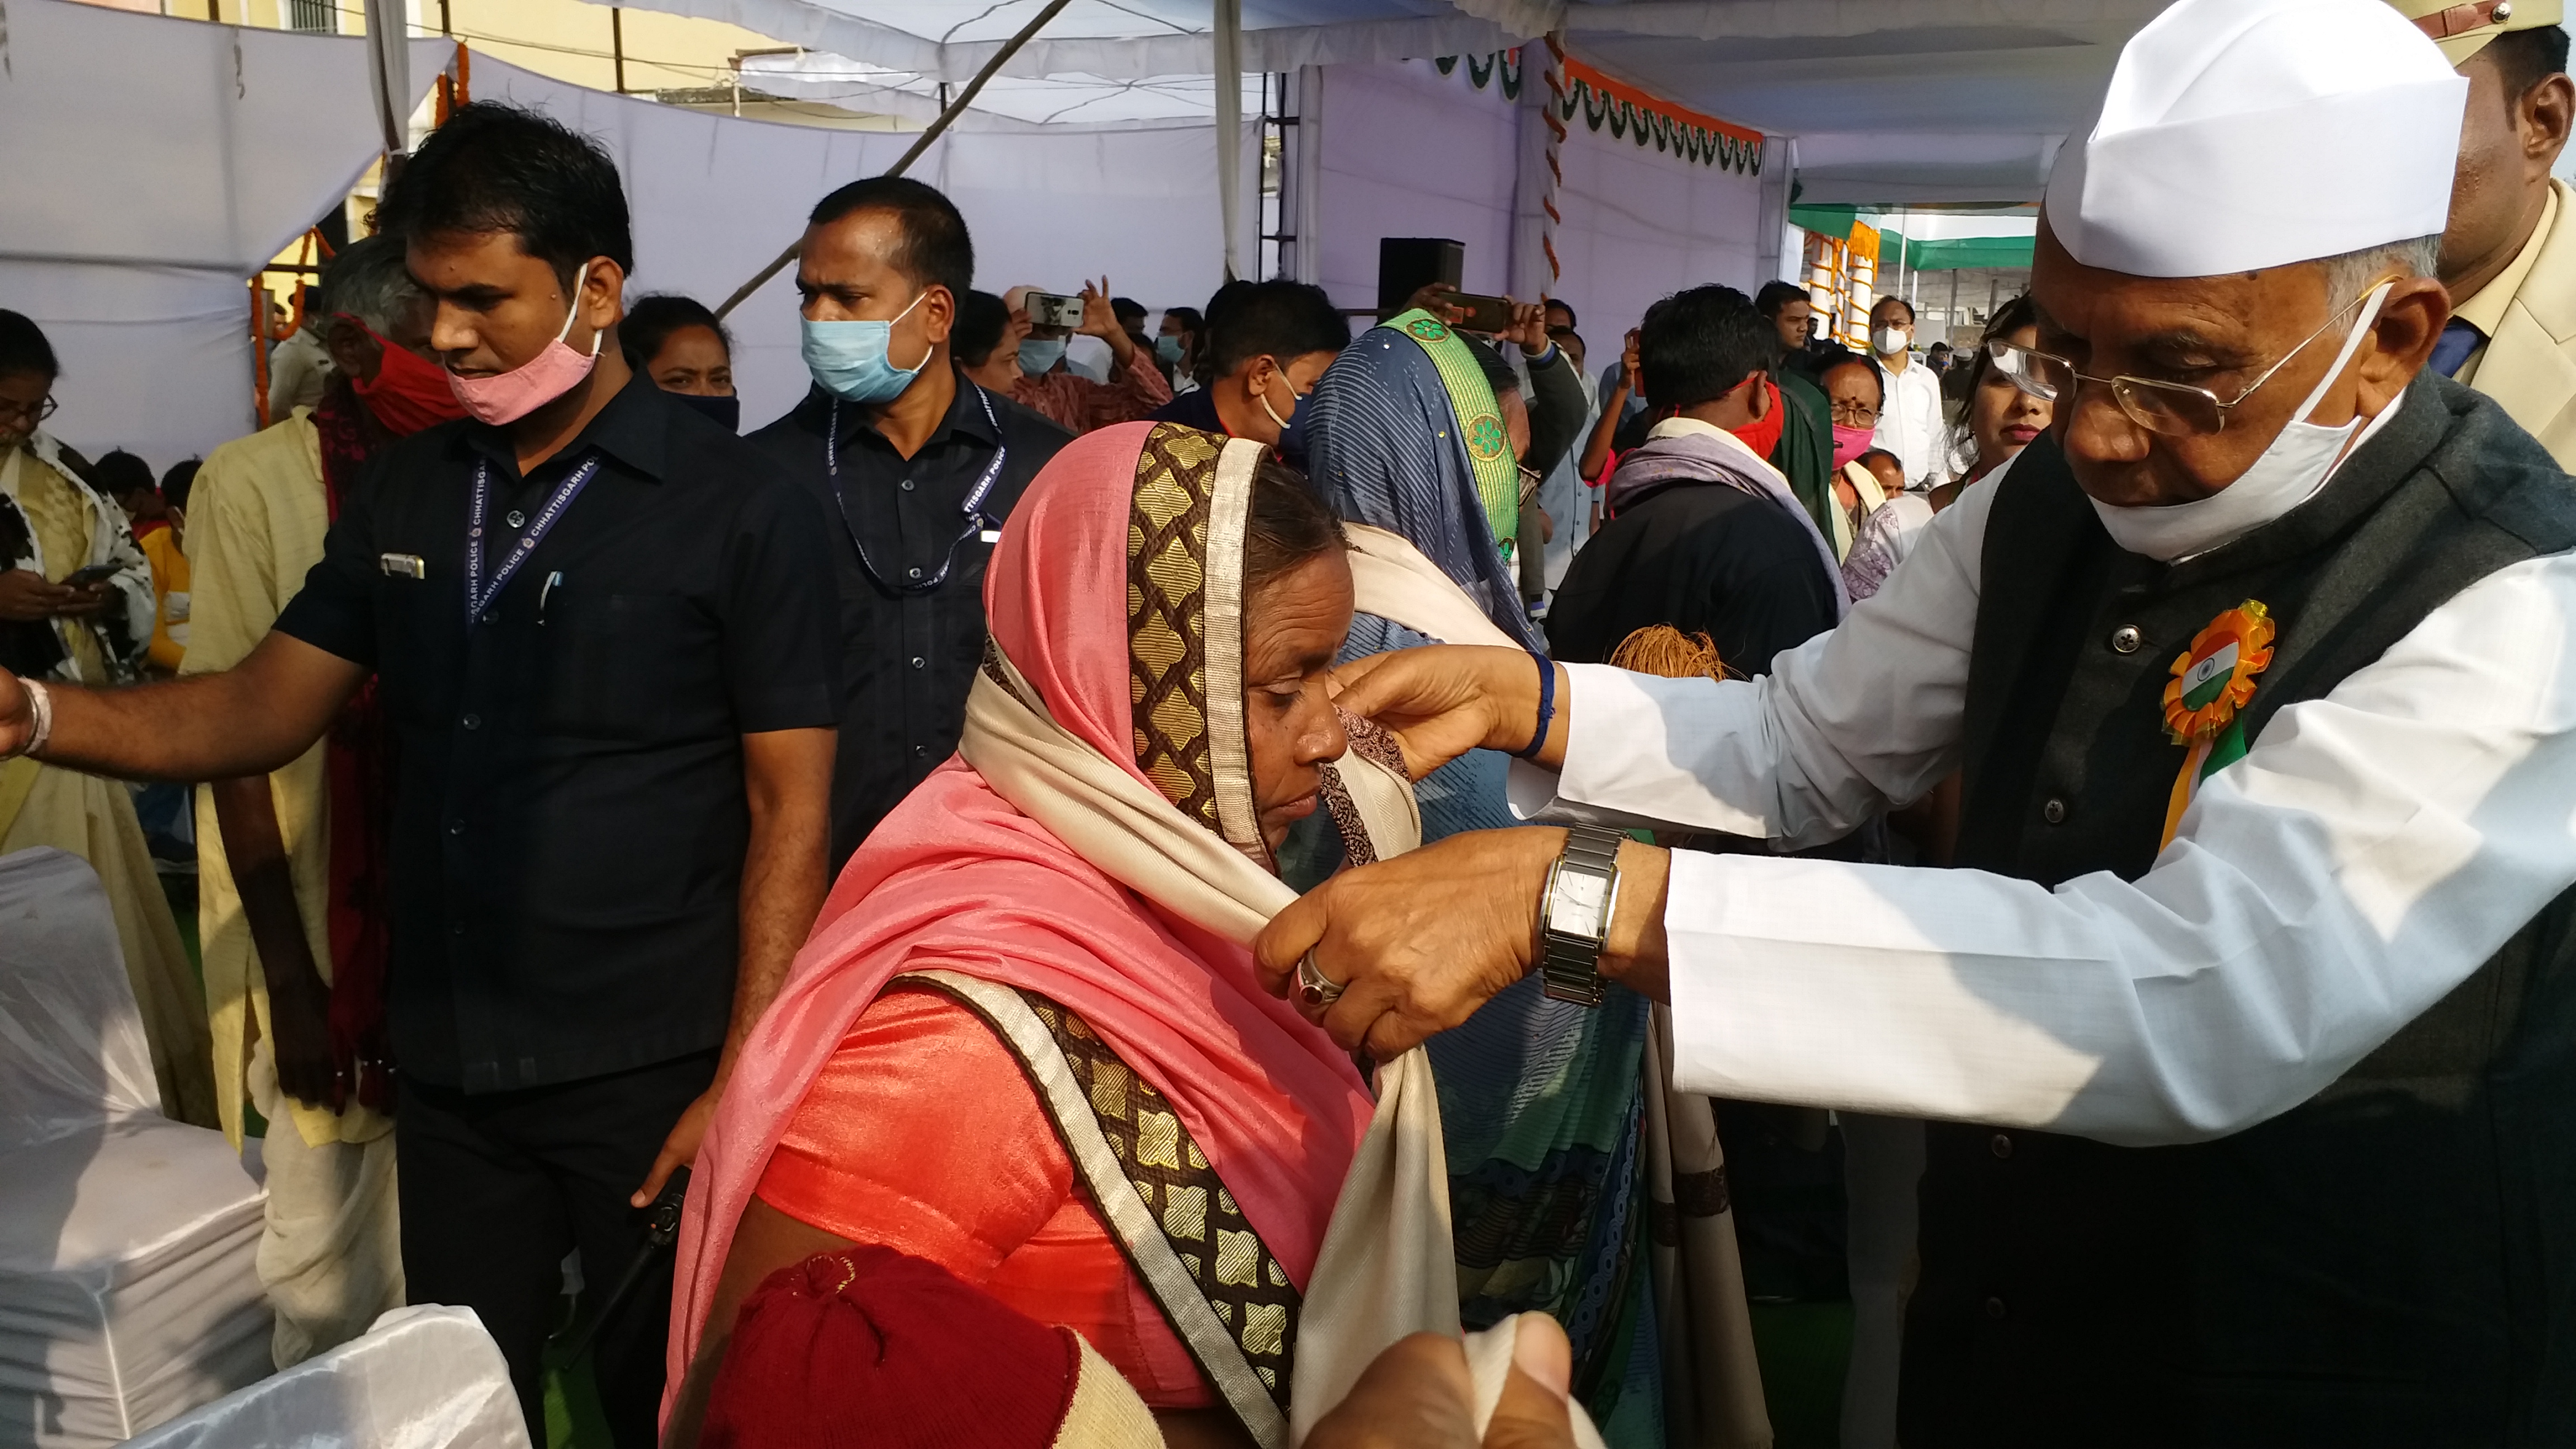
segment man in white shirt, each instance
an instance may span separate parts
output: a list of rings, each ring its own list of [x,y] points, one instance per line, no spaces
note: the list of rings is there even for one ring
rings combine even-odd
[[[1913,307],[1901,297],[1892,294],[1879,298],[1871,310],[1871,344],[1885,387],[1885,399],[1872,441],[1873,446],[1891,452],[1901,461],[1909,488],[1922,491],[1949,480],[1949,451],[1938,373],[1910,356],[1915,322]]]
[[[1535,968],[1567,999],[1597,998],[1605,978],[1672,1002],[1676,1084],[1693,1092],[1933,1119],[1899,1415],[1906,1445],[2563,1442],[2576,1438],[2576,1046],[2576,486],[2490,402],[2424,370],[2449,308],[2433,272],[2465,89],[2426,37],[2374,0],[2179,0],[2126,47],[2099,121],[2058,156],[2033,262],[2040,345],[2013,365],[2057,403],[2052,433],[1936,519],[1881,593],[1754,681],[1663,681],[1590,666],[1541,671],[1509,651],[1422,650],[1348,668],[1340,704],[1397,729],[1417,770],[1476,744],[1522,752],[1515,804],[1580,825],[1468,835],[1340,876],[1280,914],[1257,945],[1262,969],[1343,1043],[1391,1055]],[[1598,827],[1647,823],[1807,842],[1923,792],[1956,768],[1967,780],[1958,871],[1657,850]]]

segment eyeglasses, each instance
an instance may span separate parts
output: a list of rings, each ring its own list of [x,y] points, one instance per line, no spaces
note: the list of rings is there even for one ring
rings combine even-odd
[[[58,407],[57,401],[49,395],[34,404],[22,404],[0,400],[0,419],[22,419],[31,425],[40,423],[54,414]]]
[[[2322,325],[2231,398],[2223,400],[2206,388],[2124,374],[2107,378],[2081,374],[2064,358],[1994,339],[1986,345],[1996,369],[2026,393],[2051,403],[2072,402],[2080,382],[2105,384],[2124,414],[2136,425],[2161,434],[2184,437],[2213,434],[2222,430],[2228,414],[2379,290],[2377,284],[2335,311]]]
[[[1880,409],[1855,401],[1836,400],[1830,403],[1831,421],[1848,426],[1876,427],[1880,414]]]

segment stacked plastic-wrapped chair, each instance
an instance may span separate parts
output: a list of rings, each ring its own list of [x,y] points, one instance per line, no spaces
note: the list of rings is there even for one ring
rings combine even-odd
[[[262,1194],[220,1133],[171,1121],[161,1114],[149,1054],[107,899],[87,864],[58,850],[31,850],[0,858],[0,1449],[116,1444],[270,1374],[271,1316],[253,1267],[262,1225]]]
[[[469,1308],[415,1305],[386,1312],[360,1337],[132,1440],[129,1449],[380,1449],[529,1449],[529,1435],[500,1350]]]

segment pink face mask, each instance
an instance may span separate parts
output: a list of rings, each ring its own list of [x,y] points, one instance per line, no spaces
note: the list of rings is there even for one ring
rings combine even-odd
[[[591,352],[586,356],[570,347],[565,340],[578,310],[578,300],[588,275],[586,265],[574,287],[563,330],[534,358],[513,370],[488,377],[470,378],[448,371],[447,382],[466,414],[488,425],[505,425],[523,417],[578,385],[594,368],[605,333],[595,334]]]
[[[1836,471],[1854,461],[1871,447],[1875,430],[1871,428],[1837,423],[1832,425],[1833,442],[1832,459]]]

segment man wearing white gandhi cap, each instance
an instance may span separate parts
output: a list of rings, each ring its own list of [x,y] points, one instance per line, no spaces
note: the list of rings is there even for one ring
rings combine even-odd
[[[1877,597],[1752,681],[1666,680],[1488,650],[1429,647],[1352,665],[1341,703],[1396,728],[1417,771],[1476,746],[1516,752],[1515,805],[1576,828],[1471,834],[1343,874],[1277,917],[1260,944],[1263,968],[1344,1042],[1387,1054],[1447,1026],[1532,969],[1568,998],[1632,988],[1671,1002],[1675,1078],[1686,1091],[1932,1119],[1899,1411],[1905,1445],[2576,1442],[2576,547],[2576,485],[2490,402],[2424,369],[2449,308],[2433,273],[2467,88],[2429,37],[2379,0],[2179,0],[2125,48],[2098,120],[2066,144],[2046,193],[2033,271],[2038,346],[1998,354],[2006,374],[2057,402],[2052,432],[1943,513]],[[1956,768],[1966,775],[1958,871],[1655,849],[1600,826],[1734,833],[1805,846],[1921,795]]]

